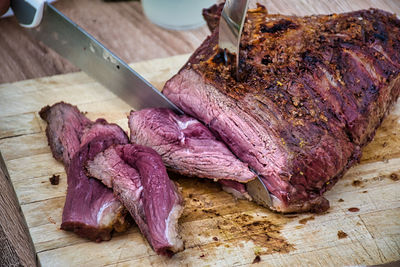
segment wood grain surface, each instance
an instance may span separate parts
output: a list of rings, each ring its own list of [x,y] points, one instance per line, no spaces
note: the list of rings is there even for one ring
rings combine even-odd
[[[7,207],[8,212],[1,212],[0,221],[0,265],[9,266],[33,266],[37,264],[37,259],[30,234],[28,228],[24,219],[19,205],[9,205],[14,203],[18,203],[12,184],[10,182],[10,177],[1,153],[0,154],[0,176],[4,178],[0,182],[0,207],[2,208]],[[10,194],[5,193],[10,191]]]
[[[60,238],[58,227],[65,194],[65,174],[62,167],[50,157],[43,131],[44,125],[38,118],[36,113],[41,106],[63,100],[76,104],[94,118],[101,116],[118,123],[126,128],[125,115],[130,108],[83,74],[78,73],[17,83],[0,85],[0,149],[5,157],[15,187],[39,256],[44,264],[50,266],[57,263],[101,265],[168,264],[203,264],[241,265],[251,263],[256,254],[261,254],[261,264],[267,261],[272,265],[293,264],[330,265],[337,261],[338,265],[351,264],[374,264],[399,260],[399,205],[398,182],[394,183],[399,172],[399,131],[398,107],[384,123],[373,142],[366,148],[362,164],[352,169],[327,195],[333,206],[329,214],[315,218],[308,215],[301,215],[296,218],[281,217],[246,202],[236,201],[213,184],[201,182],[185,184],[187,180],[177,179],[185,186],[185,195],[188,200],[182,225],[184,233],[189,241],[188,249],[173,261],[160,258],[153,253],[135,228],[126,235],[117,235],[112,242],[103,242],[100,250],[89,257],[83,252],[93,252],[101,247],[64,233]],[[151,24],[144,17],[139,3],[135,2],[69,1],[63,0],[54,5],[100,40],[115,53],[128,62],[132,62],[193,52],[209,32],[205,27],[196,30],[180,32],[165,30]],[[29,38],[12,18],[0,20],[0,83],[16,81],[76,71],[77,69],[43,45]],[[35,259],[29,237],[24,236],[24,221],[4,170],[0,174],[1,195],[0,200],[0,266],[22,265],[33,266]],[[306,15],[316,13],[332,13],[374,7],[400,14],[400,1],[392,0],[382,1],[364,0],[352,1],[273,0],[264,2],[271,13]],[[244,211],[249,221],[266,223],[274,236],[270,243],[259,246],[242,248],[240,244],[245,238],[244,230],[259,234],[261,229],[250,225],[238,232],[234,230],[230,236],[225,229],[212,228],[219,223],[235,228],[242,223],[242,217],[229,217]],[[185,56],[134,65],[159,88],[183,63]],[[61,181],[59,187],[48,186],[48,175],[60,173]],[[347,237],[334,241],[338,234],[330,228],[325,239],[317,235],[330,227],[346,233]],[[67,254],[81,249],[82,257],[65,258]],[[346,211],[353,204],[362,210],[356,214]],[[270,248],[284,251],[264,254],[260,248]],[[205,225],[209,235],[216,234],[212,238],[201,236]],[[295,243],[286,242],[286,234],[295,237]],[[256,244],[260,240],[254,238],[245,242]],[[335,202],[342,193],[344,202]],[[362,181],[358,186],[353,186],[353,181]],[[208,212],[197,211],[204,208],[208,207]],[[133,243],[124,248],[127,240]],[[302,247],[305,242],[305,247],[299,251],[296,246]],[[298,232],[302,227],[307,229]]]

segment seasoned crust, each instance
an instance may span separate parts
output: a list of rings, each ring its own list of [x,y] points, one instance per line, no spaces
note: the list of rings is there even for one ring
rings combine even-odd
[[[314,202],[340,178],[348,168],[359,160],[362,148],[370,141],[388,110],[400,94],[400,53],[400,22],[394,14],[374,9],[338,14],[301,17],[277,15],[269,15],[264,7],[258,5],[257,9],[249,10],[241,42],[240,67],[240,81],[234,78],[230,64],[225,62],[218,46],[218,28],[206,39],[176,76],[166,83],[164,93],[176,104],[189,114],[202,121],[221,136],[223,140],[238,157],[264,176],[266,185],[279,201],[279,211],[292,210],[305,211],[303,207],[316,207],[307,203]],[[326,207],[324,200],[320,205]]]

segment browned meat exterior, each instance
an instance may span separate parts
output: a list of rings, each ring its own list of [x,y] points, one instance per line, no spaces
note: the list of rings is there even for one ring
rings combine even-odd
[[[249,170],[248,165],[238,160],[226,146],[223,142],[217,140],[208,128],[195,119],[185,115],[177,115],[169,109],[153,108],[129,113],[129,127],[131,131],[130,141],[135,143],[151,147],[159,153],[168,168],[183,175],[217,180],[224,179],[234,180],[245,183],[255,178],[255,175]]]
[[[240,199],[246,199],[250,201],[252,201],[252,198],[248,193],[246,189],[245,184],[232,180],[220,179],[222,180],[218,180],[218,182],[221,186],[224,191],[233,195],[235,198]]]
[[[213,32],[195,52],[183,68],[164,86],[164,94],[188,114],[200,120],[221,137],[235,155],[259,173],[273,196],[273,209],[281,212],[324,211],[329,207],[329,202],[321,196],[360,158],[361,148],[371,140],[377,128],[392,104],[398,97],[400,90],[400,21],[392,14],[380,10],[372,9],[340,14],[301,17],[277,15],[268,15],[264,7],[260,6],[256,9],[249,11],[241,42],[240,81],[233,79],[230,64],[225,64],[217,45],[218,29]]]
[[[67,173],[67,180],[68,184],[66,200],[63,211],[61,229],[72,231],[83,237],[96,241],[109,240],[113,230],[120,232],[126,230],[129,224],[126,218],[127,212],[120,202],[113,196],[113,192],[95,179],[87,177],[84,171],[84,164],[98,153],[102,151],[112,144],[124,144],[128,142],[128,138],[121,128],[114,124],[108,124],[104,119],[99,119],[94,123],[89,120],[74,106],[62,102],[49,107],[43,108],[40,112],[41,117],[46,120],[48,124],[46,132],[53,155],[57,159],[64,163]]]
[[[99,179],[108,187],[113,189],[114,193],[128,209],[135,221],[153,249],[159,254],[171,256],[174,253],[183,250],[183,243],[178,234],[178,220],[183,210],[182,197],[174,184],[169,178],[161,158],[154,150],[140,145],[132,144],[112,147],[97,155],[93,160],[87,163],[87,170],[90,175]]]
[[[63,102],[59,102],[50,107],[48,106],[43,107],[39,113],[40,117],[47,122],[46,133],[51,150],[54,158],[64,164],[67,169],[72,156],[78,151],[81,143],[79,138],[82,136],[84,129],[93,123],[77,109],[77,107]]]
[[[219,20],[224,4],[225,3],[220,3],[222,4],[216,4],[208,8],[204,9],[203,8],[202,14],[204,18],[206,21],[208,28],[212,31],[217,28],[219,24]]]

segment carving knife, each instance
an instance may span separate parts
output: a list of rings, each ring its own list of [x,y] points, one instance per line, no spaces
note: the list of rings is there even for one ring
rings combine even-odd
[[[169,108],[180,114],[184,113],[147,81],[93,37],[64,15],[50,4],[44,0],[11,0],[11,7],[20,25],[28,29],[29,33],[75,65],[113,92],[133,108],[139,110],[144,108],[159,107]]]
[[[238,75],[239,67],[239,55],[240,39],[242,32],[248,7],[248,0],[226,0],[221,15],[219,22],[219,38],[218,43],[220,48],[224,50],[225,60],[227,62],[227,57],[226,52],[228,52],[235,55],[235,70],[237,80],[239,79]],[[268,190],[261,177],[252,169],[251,170],[256,174],[257,178],[247,183],[246,188],[250,196],[259,204],[268,208],[272,207],[272,201]]]

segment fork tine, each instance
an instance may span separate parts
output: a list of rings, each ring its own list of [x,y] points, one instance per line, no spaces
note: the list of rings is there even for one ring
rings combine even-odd
[[[226,0],[224,7],[222,11],[219,26],[219,47],[225,51],[226,50],[231,53],[235,55],[235,66],[236,79],[240,78],[238,77],[239,66],[239,51],[240,39],[246,15],[248,6],[248,0]]]

